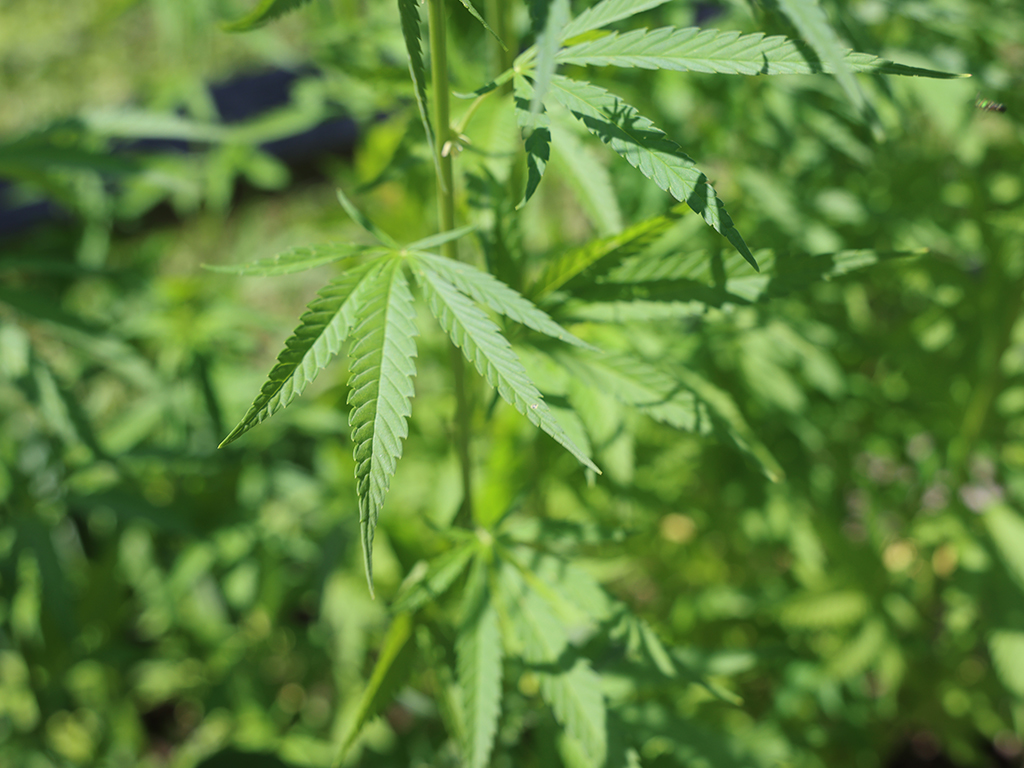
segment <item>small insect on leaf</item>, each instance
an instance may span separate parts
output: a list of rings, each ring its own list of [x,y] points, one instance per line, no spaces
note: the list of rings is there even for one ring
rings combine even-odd
[[[979,93],[974,106],[984,111],[992,111],[1001,113],[1006,111],[1006,105],[987,99],[982,98]]]

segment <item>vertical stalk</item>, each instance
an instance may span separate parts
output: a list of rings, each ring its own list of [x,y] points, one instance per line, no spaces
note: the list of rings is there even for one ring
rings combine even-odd
[[[434,148],[439,173],[437,184],[439,231],[446,232],[455,228],[455,205],[452,162],[448,72],[446,42],[445,0],[428,0],[428,23],[430,43],[432,101],[436,144]],[[463,501],[454,523],[463,527],[471,527],[473,518],[472,485],[472,466],[470,444],[472,405],[467,387],[464,359],[459,349],[451,345],[451,364],[455,385],[456,408],[455,421],[455,441],[461,469]],[[458,260],[457,242],[451,241],[441,246],[442,255]]]
[[[438,185],[438,200],[439,228],[442,233],[454,229],[454,196],[452,158],[450,147],[450,120],[449,91],[446,40],[446,21],[444,9],[444,0],[428,0],[428,18],[432,74],[431,81],[436,145],[433,149],[436,155],[439,170]],[[453,240],[441,246],[443,255],[457,260],[457,246]]]

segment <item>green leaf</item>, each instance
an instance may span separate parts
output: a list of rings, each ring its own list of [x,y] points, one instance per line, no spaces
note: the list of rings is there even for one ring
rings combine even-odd
[[[225,31],[234,32],[248,31],[262,26],[271,21],[308,3],[311,0],[261,0],[257,6],[249,13],[236,20],[222,23],[221,26]]]
[[[548,260],[545,270],[529,289],[528,296],[539,299],[564,286],[588,270],[602,271],[599,267],[607,268],[608,263],[616,263],[644,249],[678,220],[678,213],[674,211],[668,214],[653,217],[632,226],[620,233],[591,241],[585,245],[565,252],[558,257]]]
[[[558,423],[499,328],[468,298],[442,276],[429,267],[421,256],[417,256],[417,268],[414,273],[433,313],[454,343],[477,369],[498,391],[502,398],[563,446],[583,464],[599,473],[599,469],[571,440]]]
[[[606,711],[599,678],[586,659],[579,658],[569,667],[555,671],[550,668],[564,663],[562,657],[568,646],[567,632],[545,599],[527,585],[517,568],[504,561],[498,571],[503,604],[509,612],[511,628],[522,648],[523,661],[542,667],[538,671],[542,696],[551,706],[557,720],[573,738],[577,739],[594,766],[603,766],[607,749]]]
[[[557,662],[568,645],[568,637],[563,626],[549,604],[535,590],[528,588],[518,565],[501,559],[498,569],[498,582],[502,604],[507,611],[517,650],[527,663],[538,665],[551,665]]]
[[[728,239],[756,270],[757,265],[753,257],[706,177],[683,151],[648,119],[617,97],[600,87],[556,76],[552,84],[552,94],[594,134],[661,188],[702,216],[706,223]]]
[[[540,114],[556,68],[555,56],[560,47],[563,29],[569,20],[571,14],[568,0],[549,0],[543,28],[540,32],[533,50],[536,54],[533,74],[534,90],[530,105],[530,113],[534,115]]]
[[[363,304],[364,286],[373,280],[382,265],[382,261],[374,261],[349,270],[329,282],[319,293],[300,320],[300,324],[286,343],[261,390],[242,419],[219,446],[225,446],[288,404],[305,389],[338,352],[352,330]]]
[[[563,30],[563,40],[568,40],[581,34],[604,27],[611,23],[633,16],[644,11],[652,9],[669,1],[667,0],[602,0],[604,1],[584,10],[580,15],[568,23]]]
[[[631,355],[587,355],[583,353],[555,355],[584,383],[608,393],[625,403],[634,407],[658,421],[683,430],[706,434],[716,428],[756,461],[766,476],[775,483],[784,478],[785,472],[750,427],[730,395],[691,370],[679,367],[670,370],[664,370]]]
[[[389,235],[378,227],[367,217],[351,202],[340,188],[336,188],[336,192],[339,202],[352,219],[362,227],[384,246],[395,249],[399,248],[397,242]]]
[[[507,47],[497,34],[480,14],[469,0],[460,0],[461,3],[466,9],[483,27],[488,33],[490,33],[502,48],[503,50],[508,51]]]
[[[427,91],[426,68],[421,45],[422,37],[419,8],[420,0],[398,0],[402,31],[408,55],[410,75],[413,82],[415,98],[428,145],[431,149],[436,146],[427,99]],[[431,151],[436,173],[440,176],[439,162],[435,152]]]
[[[348,243],[325,243],[316,245],[291,248],[272,257],[240,265],[212,265],[204,264],[203,268],[212,272],[251,276],[273,276],[297,273],[357,256],[367,255],[378,256],[386,252],[381,249],[368,246]]]
[[[819,62],[797,43],[782,36],[766,36],[762,33],[742,34],[738,32],[710,29],[664,27],[652,30],[641,29],[623,33],[611,33],[603,37],[578,43],[559,52],[556,57],[557,63],[584,66],[610,66],[747,75],[814,74],[834,71],[827,61]],[[849,70],[882,74],[909,75],[946,79],[963,77],[961,75],[905,66],[868,54],[845,50],[842,61]]]
[[[553,320],[547,314],[517,292],[488,273],[464,263],[426,253],[417,253],[409,260],[412,265],[421,265],[439,275],[460,291],[499,314],[543,334],[578,347],[594,349],[589,345],[580,340]]]
[[[501,709],[502,681],[502,647],[498,615],[491,601],[487,581],[487,565],[482,554],[476,561],[465,591],[465,606],[455,645],[458,668],[458,676],[463,695],[466,732],[466,760],[470,768],[485,768],[488,764],[494,741]]]
[[[372,595],[372,544],[379,513],[402,451],[402,442],[408,434],[407,420],[410,415],[416,352],[413,298],[400,260],[392,259],[367,281],[359,323],[353,330],[354,341],[350,349],[349,418],[354,446],[355,472],[360,515],[360,525],[366,575]]]
[[[477,230],[476,224],[467,226],[439,233],[408,244],[402,250],[425,250],[437,247],[443,244],[460,238]]]
[[[521,209],[533,195],[538,187],[550,158],[551,133],[549,116],[542,110],[537,112],[530,111],[535,91],[531,82],[522,75],[516,75],[513,79],[514,106],[516,119],[522,133],[527,161],[527,179],[524,197],[517,207]]]
[[[878,119],[854,75],[853,70],[846,58],[849,51],[843,47],[824,10],[816,0],[778,0],[778,7],[792,22],[801,36],[810,46],[825,65],[835,76],[855,109],[867,118],[876,126],[876,130],[881,130]]]
[[[396,615],[383,640],[377,661],[354,718],[346,731],[337,756],[334,761],[335,766],[339,764],[358,736],[365,723],[380,712],[391,700],[396,692],[409,676],[414,658],[416,646],[413,634],[413,622],[410,614],[404,613]]]
[[[604,766],[607,750],[607,716],[600,676],[592,669],[587,659],[577,659],[570,670],[554,674],[542,673],[540,682],[541,694],[552,708],[556,718],[570,736],[577,740],[594,767]]]
[[[816,255],[792,254],[777,258],[771,250],[757,251],[761,273],[750,274],[747,262],[735,252],[710,257],[702,251],[680,250],[656,257],[642,254],[626,259],[586,283],[581,280],[573,286],[572,301],[564,314],[595,320],[617,316],[640,319],[647,313],[654,317],[677,317],[701,314],[709,307],[721,308],[756,303],[783,296],[807,287],[820,280],[826,281],[890,259],[912,257],[927,253],[927,249],[909,252],[883,252],[865,249]]]
[[[552,129],[556,150],[552,159],[564,170],[564,174],[592,225],[600,236],[605,237],[621,232],[624,227],[620,206],[608,168],[602,162],[597,162],[575,133],[555,124]]]
[[[627,355],[606,354],[601,356],[556,354],[556,358],[583,383],[608,394],[660,422],[679,429],[700,434],[709,434],[713,427],[706,405],[690,390],[664,371],[633,356]]]
[[[432,561],[422,579],[404,589],[396,598],[392,606],[392,612],[414,612],[431,601],[440,598],[463,572],[478,549],[477,542],[472,540],[464,542],[441,554]]]

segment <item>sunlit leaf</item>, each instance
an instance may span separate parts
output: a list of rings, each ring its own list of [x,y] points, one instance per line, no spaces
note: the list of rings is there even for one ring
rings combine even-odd
[[[584,66],[610,66],[747,75],[813,74],[834,71],[828,62],[818,62],[796,43],[782,36],[766,36],[762,33],[741,34],[735,31],[721,31],[713,29],[664,27],[652,30],[640,29],[623,33],[615,33],[582,42],[562,50],[556,56],[557,63]],[[901,65],[869,54],[846,50],[842,61],[850,70],[883,74],[909,75],[945,79],[962,77],[961,75]]]
[[[362,542],[366,575],[372,594],[372,544],[379,513],[402,452],[402,444],[408,433],[407,420],[411,412],[416,350],[413,300],[401,262],[397,259],[386,262],[383,268],[372,275],[365,285],[364,300],[358,323],[353,330],[354,341],[350,349],[349,420],[351,425]]]
[[[594,471],[601,472],[579,447],[575,445],[555,419],[536,387],[530,380],[522,364],[497,326],[467,297],[420,258],[413,271],[435,317],[464,355],[497,390],[501,397],[565,448],[583,464]]]
[[[600,87],[558,76],[553,80],[551,93],[594,134],[661,188],[702,216],[707,224],[726,237],[756,270],[756,262],[704,174],[683,151],[649,120],[619,98]]]
[[[380,260],[353,268],[329,282],[319,293],[300,320],[300,324],[286,343],[261,390],[242,419],[222,442],[221,447],[231,442],[288,404],[305,389],[339,351],[351,332],[364,305],[363,294],[366,285],[374,280],[383,265]]]

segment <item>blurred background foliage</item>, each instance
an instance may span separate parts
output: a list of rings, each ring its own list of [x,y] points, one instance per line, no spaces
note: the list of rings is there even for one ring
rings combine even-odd
[[[332,187],[342,185],[399,240],[432,232],[432,165],[422,147],[393,3],[324,0],[248,36],[225,35],[216,24],[247,9],[241,0],[7,0],[0,9],[0,177],[4,177],[0,268],[0,767],[249,765],[326,765],[355,707],[388,620],[388,601],[415,564],[444,547],[434,529],[448,525],[458,506],[459,478],[450,442],[446,342],[425,323],[411,433],[376,539],[378,601],[370,601],[360,569],[345,390],[326,372],[303,399],[228,450],[215,447],[256,391],[294,321],[327,272],[248,281],[202,271],[201,266],[254,260],[298,244],[361,238],[336,204]],[[591,483],[524,421],[499,410],[479,431],[485,496],[499,504],[526,492],[547,517],[613,534],[573,542],[566,554],[649,621],[684,666],[702,671],[703,681],[654,682],[604,668],[606,694],[643,745],[643,766],[1021,765],[1024,730],[1024,239],[1024,6],[1012,0],[855,1],[825,5],[852,46],[902,62],[973,74],[966,81],[862,80],[887,135],[877,143],[831,79],[615,73],[617,89],[702,162],[751,246],[785,257],[857,248],[930,252],[888,261],[783,298],[649,323],[620,318],[635,348],[698,372],[727,390],[788,475],[775,485],[733,447],[671,430],[602,400],[584,426],[605,476]],[[428,676],[413,677],[349,761],[365,765],[452,765]],[[522,212],[523,247],[537,262],[614,224],[596,219],[557,156],[536,200]],[[574,764],[538,704],[535,678],[508,673],[498,765]],[[677,2],[646,14],[647,23],[786,31],[779,18],[737,1],[718,6]],[[492,76],[485,40],[461,8],[453,8],[454,69],[468,91]],[[667,201],[625,165],[611,165],[625,224],[664,211]],[[722,248],[691,216],[652,247],[654,255]],[[511,129],[505,114],[484,108],[466,132],[482,148]],[[487,156],[468,151],[460,159],[486,178]],[[1005,114],[975,109],[977,94],[1006,104]],[[250,105],[266,96],[272,81],[282,103]]]

